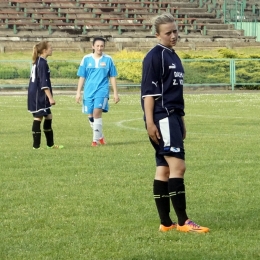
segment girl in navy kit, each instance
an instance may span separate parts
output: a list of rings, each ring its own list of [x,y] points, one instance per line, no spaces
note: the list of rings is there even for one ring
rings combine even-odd
[[[40,149],[41,141],[41,123],[44,117],[43,129],[46,139],[48,149],[60,149],[64,146],[54,144],[54,139],[52,127],[52,119],[51,106],[57,104],[53,98],[52,88],[50,78],[50,70],[47,61],[47,57],[52,55],[52,47],[50,43],[46,41],[41,41],[33,47],[32,63],[32,67],[29,85],[28,90],[28,97],[27,101],[28,107],[28,111],[32,114],[34,118],[32,126],[33,144],[33,149]]]
[[[184,70],[180,59],[173,49],[177,42],[178,38],[178,32],[174,17],[170,14],[166,13],[156,17],[154,21],[154,25],[156,36],[159,41],[157,45],[148,52],[143,61],[143,65],[141,89],[141,102],[144,113],[145,124],[150,141],[155,151],[156,171],[153,186],[154,197],[157,209],[160,219],[159,231],[168,231],[175,228],[180,231],[185,232],[207,233],[209,228],[200,226],[188,218],[186,211],[186,202],[184,180],[184,174],[186,169],[185,160],[184,140],[186,135],[186,130],[184,120],[183,78],[184,74]],[[170,217],[170,201],[178,218],[178,223],[173,222]]]

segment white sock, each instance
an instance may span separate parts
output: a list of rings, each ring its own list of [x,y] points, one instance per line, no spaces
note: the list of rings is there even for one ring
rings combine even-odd
[[[100,138],[104,137],[103,136],[102,127],[102,118],[94,118],[93,129],[93,141],[98,142]]]

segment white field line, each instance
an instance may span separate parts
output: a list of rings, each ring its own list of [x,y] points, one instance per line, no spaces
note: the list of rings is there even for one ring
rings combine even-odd
[[[216,138],[216,135],[221,136],[236,137],[251,137],[255,138],[257,136],[258,138],[258,135],[254,135],[246,133],[245,134],[241,133],[218,133],[200,132],[193,132],[188,131],[187,133],[187,137],[189,135],[194,135],[211,136],[215,136]],[[143,120],[143,118],[136,118],[134,119],[124,120],[116,122],[116,126],[126,129],[142,132],[146,131],[145,129],[144,122],[143,124],[143,128],[133,127],[131,127],[124,125],[125,123],[134,121],[139,120]]]

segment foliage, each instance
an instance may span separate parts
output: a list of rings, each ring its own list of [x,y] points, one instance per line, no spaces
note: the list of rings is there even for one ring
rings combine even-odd
[[[30,77],[30,70],[29,70],[25,68],[19,68],[17,71],[19,79],[20,78],[25,78],[29,79]]]
[[[13,79],[18,77],[17,69],[15,67],[11,66],[5,66],[1,65],[0,68],[0,79]]]
[[[258,54],[252,54],[248,56],[250,57],[248,58],[255,59],[260,59],[260,55]]]
[[[240,53],[234,50],[226,49],[218,49],[218,51],[214,56],[207,52],[188,52],[180,51],[178,53],[182,60],[185,70],[185,84],[230,84],[230,59],[235,59],[236,79],[240,87],[242,83],[252,83],[252,86],[246,84],[242,87],[250,89],[254,88],[258,89],[260,86],[253,86],[259,82],[259,76],[260,66],[259,55],[252,53],[248,54]],[[142,52],[122,50],[111,55],[115,63],[118,73],[118,81],[129,83],[141,83],[142,63],[145,53]],[[51,77],[54,83],[61,78],[63,83],[66,79],[77,80],[77,72],[80,60],[59,60],[59,61],[50,59],[49,63],[51,72]],[[28,63],[29,62],[12,65],[11,60],[6,66],[0,59],[0,79],[28,79],[28,75],[30,70]]]
[[[79,64],[79,63],[67,61],[52,61],[54,62],[50,62],[49,65],[51,69],[51,77],[56,78],[69,78],[73,79],[78,78],[77,76],[77,72]]]
[[[123,50],[123,51],[116,53],[113,57],[116,66],[118,71],[118,79],[125,80],[135,83],[139,83],[141,82],[142,64],[141,62],[144,57],[144,54],[140,52],[131,51]]]
[[[227,61],[210,60],[204,61],[187,61],[183,60],[183,63],[185,71],[185,84],[201,84],[220,83],[224,83],[228,84],[229,82],[230,77],[229,68],[229,62]]]
[[[239,58],[240,56],[238,53],[233,50],[227,49],[219,49],[218,51],[219,53],[221,58],[231,58],[229,59],[234,58]]]

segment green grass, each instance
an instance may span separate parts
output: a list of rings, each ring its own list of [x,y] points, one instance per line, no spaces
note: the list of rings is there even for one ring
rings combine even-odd
[[[188,215],[201,225],[209,226],[211,230],[209,234],[186,234],[175,231],[164,233],[158,233],[159,222],[152,194],[152,185],[155,169],[153,152],[144,129],[139,94],[121,94],[121,102],[116,105],[110,102],[110,112],[103,117],[105,135],[108,143],[105,147],[90,148],[92,135],[87,119],[81,112],[81,106],[75,103],[74,96],[65,95],[55,96],[57,104],[52,110],[54,118],[53,125],[56,143],[65,145],[64,150],[32,150],[31,124],[33,118],[26,110],[26,96],[0,96],[0,137],[1,142],[0,165],[0,203],[1,207],[0,222],[0,260],[14,260],[19,259],[34,260],[38,259],[139,260],[219,259],[260,259],[259,245],[260,229],[259,214],[260,186],[259,175],[260,164],[259,143],[259,127],[260,93],[229,93],[225,94],[185,94],[187,135],[185,143],[187,169],[185,177]],[[41,145],[45,147],[44,137]],[[172,209],[171,216],[176,219]]]

